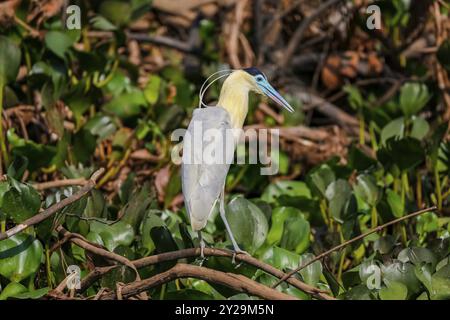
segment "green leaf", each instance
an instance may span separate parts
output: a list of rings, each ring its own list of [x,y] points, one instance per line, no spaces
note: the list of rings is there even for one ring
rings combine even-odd
[[[10,296],[17,299],[38,299],[46,295],[50,290],[50,288],[49,287],[45,287],[43,288],[42,288],[25,292],[18,293],[14,295]]]
[[[365,101],[357,87],[350,85],[345,85],[342,90],[348,94],[348,100],[351,107],[355,110],[357,110],[363,107]]]
[[[55,31],[51,30],[46,33],[44,41],[48,49],[60,58],[64,59],[66,58],[66,54],[68,50],[77,40],[77,38],[71,37],[68,33],[60,31]]]
[[[377,157],[380,162],[386,167],[390,167],[394,164],[398,166],[400,170],[407,170],[413,168],[419,164],[424,161],[425,157],[424,149],[421,144],[420,141],[414,138],[407,137],[397,140],[393,138],[388,139],[385,146],[381,148],[377,151]]]
[[[377,239],[374,243],[374,250],[378,251],[381,254],[386,254],[390,253],[395,246],[395,241],[394,237],[390,235],[386,235]]]
[[[376,166],[377,162],[376,160],[367,155],[353,144],[352,145],[349,150],[348,158],[349,164],[350,167],[357,170],[358,171],[363,171],[368,169],[368,168]]]
[[[156,226],[151,229],[150,234],[154,244],[155,244],[157,253],[169,252],[178,250],[179,248],[172,235],[168,228],[165,226]],[[173,261],[169,261],[160,263],[157,267],[160,271],[167,270],[174,266],[178,262],[175,260]]]
[[[304,281],[308,284],[312,286],[316,286],[319,282],[323,270],[322,265],[320,261],[316,261],[299,271]],[[301,254],[299,262],[299,266],[304,265],[309,262],[313,260],[315,257],[312,253],[306,253],[302,255]]]
[[[121,221],[129,224],[137,231],[147,211],[149,206],[153,199],[152,194],[150,187],[148,183],[144,183],[140,188],[139,192],[136,190],[131,196],[131,198],[125,208]]]
[[[150,211],[143,220],[141,226],[141,230],[142,239],[141,237],[142,244],[148,251],[150,254],[156,247],[151,236],[151,230],[155,227],[160,227],[165,226],[165,224],[163,220],[158,216],[154,212]]]
[[[11,282],[1,291],[0,296],[0,300],[5,300],[18,294],[23,293],[27,291],[27,288],[21,284],[17,282]]]
[[[426,104],[430,98],[430,94],[426,85],[421,83],[405,83],[400,90],[400,107],[404,115],[408,117],[414,115],[422,109]]]
[[[131,17],[132,12],[131,7],[129,3],[120,1],[112,0],[102,1],[99,10],[100,14],[117,26],[122,26],[128,23]]]
[[[433,212],[428,212],[423,214],[418,217],[417,218],[416,230],[418,234],[422,235],[439,230],[439,223],[438,216]]]
[[[132,226],[122,221],[116,222],[110,225],[96,221],[93,221],[90,225],[90,231],[97,233],[101,236],[105,244],[106,248],[110,251],[114,251],[115,248],[120,245],[129,246],[133,242],[135,233]]]
[[[350,184],[346,180],[340,179],[329,184],[325,192],[325,196],[329,202],[329,209],[332,216],[337,222],[343,223],[343,217],[347,206],[349,201],[352,194],[352,190]]]
[[[105,31],[113,31],[117,30],[117,27],[105,18],[103,16],[97,15],[90,20],[90,24],[91,23],[93,28]]]
[[[295,208],[291,207],[278,207],[273,210],[271,218],[271,227],[269,232],[267,236],[267,241],[268,245],[279,244],[280,242],[284,232],[285,222],[288,218],[296,218],[301,217],[305,220],[301,211]]]
[[[10,189],[10,185],[8,181],[0,181],[0,208],[2,207],[4,196],[9,190]]]
[[[437,260],[435,254],[430,250],[426,248],[418,247],[413,247],[409,248],[404,248],[398,255],[397,259],[404,263],[410,262],[415,265],[430,264],[433,270],[436,268]]]
[[[103,110],[114,114],[123,119],[132,117],[137,116],[140,112],[142,106],[146,106],[147,102],[144,95],[142,91],[138,89],[133,89],[132,91],[124,93],[116,97],[104,105],[103,106]]]
[[[15,81],[17,75],[19,70],[21,59],[21,52],[17,44],[8,38],[0,34],[0,87],[4,87],[7,83]]]
[[[27,234],[21,233],[7,239],[0,241],[0,275],[12,281],[18,282],[27,278],[36,272],[40,265],[43,254],[43,249],[41,244],[38,240]]]
[[[410,134],[410,136],[419,140],[421,140],[428,134],[430,127],[428,123],[424,118],[416,116],[412,116],[412,126]]]
[[[11,153],[15,156],[20,156],[24,157],[28,159],[28,170],[34,171],[42,167],[46,167],[50,165],[53,159],[56,154],[56,148],[52,146],[41,144],[36,143],[30,140],[26,140],[21,138],[15,134],[13,129],[9,129],[7,134],[8,141],[13,148]]]
[[[373,300],[373,297],[370,290],[365,285],[361,284],[359,284],[343,294],[341,297],[344,299],[349,300]]]
[[[416,276],[422,283],[427,289],[429,293],[432,292],[432,266],[429,264],[424,264],[422,265],[416,265],[415,270],[415,274]]]
[[[293,196],[291,197],[299,196],[303,196],[311,199],[311,194],[309,189],[307,185],[303,182],[297,181],[278,181],[273,183],[266,187],[261,197],[261,199],[269,203],[272,203],[276,201],[276,199],[282,195]]]
[[[311,182],[320,193],[323,196],[325,196],[325,191],[329,184],[336,180],[336,179],[335,175],[333,171],[327,164],[324,164],[319,167],[318,168],[313,170],[309,175]]]
[[[358,182],[354,186],[354,190],[357,195],[368,204],[372,207],[376,205],[379,200],[380,196],[380,192],[379,188],[376,184],[375,178],[371,175],[366,174],[362,174],[357,176],[356,181]]]
[[[405,212],[405,210],[404,205],[400,196],[392,190],[391,189],[387,189],[386,193],[387,197],[387,201],[394,217],[398,218],[403,216]]]
[[[403,284],[399,282],[394,281],[390,281],[388,285],[380,289],[379,294],[381,300],[404,300],[407,298],[408,292],[407,287]]]
[[[421,282],[417,278],[415,274],[415,267],[410,263],[404,263],[397,261],[392,263],[387,266],[381,266],[382,268],[383,282],[387,285],[392,282],[399,282],[403,284],[407,287],[408,291],[408,297],[418,293],[421,289]]]
[[[226,208],[226,216],[235,238],[238,243],[243,246],[243,250],[253,253],[264,243],[268,232],[268,222],[263,212],[253,203],[242,197],[234,197],[229,203]]]
[[[159,76],[155,75],[151,75],[144,89],[144,95],[147,101],[150,105],[154,105],[158,100],[159,96],[159,92],[161,84],[161,79]]]
[[[9,180],[10,186],[9,190],[4,194],[2,203],[1,210],[14,220],[16,223],[20,223],[33,216],[37,213],[41,205],[41,201],[39,193],[32,187],[26,184],[21,183],[11,178]]]
[[[432,277],[431,282],[431,288],[430,296],[432,300],[446,300],[450,299],[450,264],[447,264],[436,272]]]
[[[261,255],[261,259],[265,262],[271,265],[280,270],[285,270],[289,269],[291,270],[296,269],[299,265],[300,257],[298,254],[276,246],[271,246]]]
[[[89,119],[89,121],[85,124],[84,129],[89,131],[92,135],[97,136],[99,140],[103,140],[111,136],[117,130],[117,126],[113,119],[109,116],[101,114],[97,114]]]
[[[297,217],[291,217],[285,220],[284,224],[284,228],[283,235],[280,242],[280,246],[288,250],[293,251],[299,254],[303,253],[309,246],[310,240],[310,226],[308,221],[301,215]]]
[[[401,117],[394,120],[393,120],[383,127],[382,131],[381,132],[381,144],[385,145],[387,140],[393,137],[398,138],[403,138],[405,126],[405,121],[403,117]]]

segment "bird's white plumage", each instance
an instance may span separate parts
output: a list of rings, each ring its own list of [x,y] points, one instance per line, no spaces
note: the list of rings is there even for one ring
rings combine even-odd
[[[229,112],[221,107],[208,107],[194,110],[193,116],[186,133],[183,144],[182,175],[182,187],[186,206],[191,222],[192,227],[195,232],[204,228],[218,198],[224,187],[224,183],[228,172],[231,160],[229,156],[233,157],[234,149],[234,139],[228,139],[227,135],[230,134],[231,125]],[[211,130],[215,130],[216,135],[226,143],[222,144],[225,148],[224,153],[228,158],[217,163],[211,163],[202,158],[202,151],[214,149],[217,145],[217,139],[209,139]]]

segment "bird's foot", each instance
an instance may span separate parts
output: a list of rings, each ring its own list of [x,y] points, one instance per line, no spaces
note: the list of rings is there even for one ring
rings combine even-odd
[[[252,256],[249,253],[245,251],[240,249],[241,248],[235,248],[233,251],[232,260],[232,264],[236,264],[236,256],[239,254],[244,254],[250,256]]]
[[[199,266],[202,266],[204,262],[206,259],[205,255],[204,254],[204,250],[206,246],[204,241],[201,237],[200,239],[200,259]]]

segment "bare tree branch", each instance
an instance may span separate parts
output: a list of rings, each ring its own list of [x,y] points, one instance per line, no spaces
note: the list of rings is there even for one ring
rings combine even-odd
[[[121,287],[121,297],[128,298],[152,288],[179,278],[195,278],[214,283],[226,286],[240,292],[247,293],[251,295],[270,300],[298,300],[296,298],[265,286],[244,276],[231,273],[227,273],[203,267],[185,264],[177,264],[172,268],[162,273],[156,275],[150,278],[128,284]],[[117,295],[115,292],[109,292],[100,297],[101,300],[107,300],[116,299]]]

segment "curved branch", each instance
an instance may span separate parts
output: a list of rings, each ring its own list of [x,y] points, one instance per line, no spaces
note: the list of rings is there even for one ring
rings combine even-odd
[[[177,264],[172,268],[164,272],[147,279],[130,283],[121,287],[121,297],[128,298],[152,288],[179,278],[195,278],[214,283],[226,286],[240,292],[245,293],[265,299],[272,300],[297,300],[297,298],[288,295],[271,288],[263,285],[244,276],[231,273],[227,273],[203,267],[186,264]],[[118,298],[116,292],[109,292],[100,297],[101,300],[109,300]]]
[[[308,262],[302,265],[301,265],[284,276],[276,283],[271,287],[275,288],[284,281],[286,281],[293,275],[304,268],[332,253],[343,248],[350,244],[362,239],[373,233],[378,232],[389,226],[422,214],[431,211],[435,210],[438,208],[435,206],[420,210],[399,218],[388,222],[384,224],[374,228],[339,245],[334,247],[329,250],[324,252]]]
[[[200,248],[190,248],[169,252],[163,253],[139,259],[132,262],[137,269],[163,262],[193,257],[200,257]],[[283,278],[287,274],[274,267],[245,254],[237,254],[235,257],[236,261],[243,262],[258,268],[278,278]],[[324,291],[309,285],[295,278],[290,277],[287,282],[291,285],[319,299],[330,300],[336,300]],[[102,276],[116,267],[117,266],[107,266],[105,267],[97,267],[82,280],[81,287],[77,292],[83,292]],[[227,250],[210,248],[204,248],[204,255],[207,256],[224,257],[233,258],[233,253]]]

